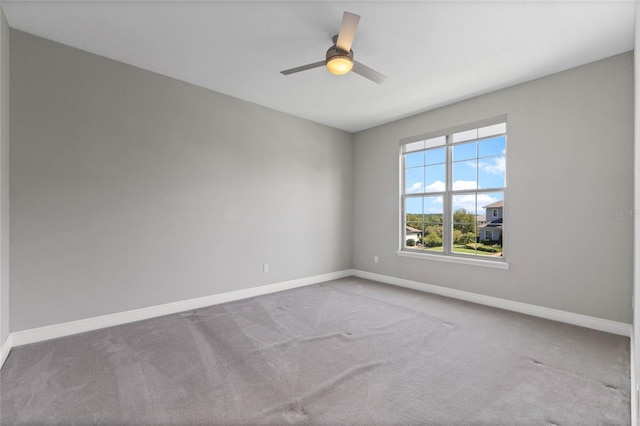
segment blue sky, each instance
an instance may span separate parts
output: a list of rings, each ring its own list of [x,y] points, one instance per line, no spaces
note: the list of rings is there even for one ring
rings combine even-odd
[[[453,161],[452,177],[454,190],[499,188],[505,186],[505,147],[506,137],[503,135],[486,139],[455,144],[452,149]],[[441,146],[423,151],[405,154],[406,173],[405,178],[406,194],[428,192],[440,192],[445,190],[446,175],[445,166],[445,147]],[[463,208],[475,214],[484,214],[483,206],[503,199],[503,194],[499,192],[484,194],[455,195],[453,209]],[[407,198],[406,213],[442,213],[442,196],[428,196],[423,198]]]

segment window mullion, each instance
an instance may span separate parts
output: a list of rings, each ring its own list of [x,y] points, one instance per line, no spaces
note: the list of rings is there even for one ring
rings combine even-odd
[[[446,189],[443,195],[443,234],[442,238],[443,244],[443,252],[446,254],[452,254],[452,191],[453,187],[452,178],[453,173],[452,172],[452,135],[447,135],[446,140],[446,168],[445,166],[446,174]]]
[[[401,195],[400,200],[400,205],[401,217],[399,234],[400,236],[399,246],[401,251],[403,249],[406,239],[406,213],[405,209],[406,203],[406,159],[404,154],[403,156],[403,149],[401,146],[400,163],[400,169],[402,172],[400,179],[400,191]]]

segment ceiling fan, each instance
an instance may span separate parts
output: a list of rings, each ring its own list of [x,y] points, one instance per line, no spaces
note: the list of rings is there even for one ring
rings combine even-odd
[[[339,75],[345,74],[351,71],[379,84],[383,83],[388,77],[353,59],[354,54],[351,48],[360,18],[360,16],[349,12],[344,11],[342,22],[338,35],[333,37],[333,44],[327,51],[325,60],[281,71],[281,74],[287,75],[323,66],[327,67],[328,71],[334,74]]]

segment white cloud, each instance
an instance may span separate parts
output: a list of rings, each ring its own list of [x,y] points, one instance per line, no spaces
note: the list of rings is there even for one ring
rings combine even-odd
[[[477,187],[477,183],[475,180],[467,181],[463,180],[453,181],[453,190],[476,189]],[[424,188],[424,192],[428,193],[431,192],[445,192],[445,182],[437,180],[432,183]],[[419,192],[422,188],[422,183],[416,183],[406,192]]]
[[[421,182],[415,182],[407,191],[407,193],[414,193],[423,192],[423,183]]]
[[[474,180],[467,181],[463,180],[458,180],[453,182],[453,190],[477,189],[477,182]]]
[[[463,195],[458,195],[454,196],[453,203],[453,211],[463,208],[468,212],[472,212],[472,213],[476,211],[476,201],[475,194],[467,194]]]
[[[453,182],[453,190],[477,189],[477,182],[474,180],[464,181],[466,180],[458,180]],[[425,192],[445,192],[445,183],[441,181],[436,181],[426,187],[425,188]]]
[[[425,187],[425,192],[441,192],[445,191],[445,183],[441,181],[438,180],[429,185]]]
[[[464,208],[468,212],[476,212],[476,194],[466,194],[464,195],[458,195],[454,196],[453,202],[453,206],[454,210],[459,210],[457,209]],[[499,199],[491,196],[490,194],[477,194],[477,214],[481,215],[486,213],[482,207],[493,203],[499,201]]]
[[[470,212],[476,212],[476,200],[477,202],[477,214],[485,214],[482,207],[500,200],[492,196],[494,194],[483,194],[481,193],[477,195],[477,201],[475,194],[456,195],[454,201],[454,209],[463,208]],[[425,187],[422,182],[417,182],[407,189],[407,193],[432,192],[445,192],[445,182],[437,180]],[[441,195],[436,197],[431,197],[430,205],[425,204],[425,213],[442,212],[443,199]],[[453,182],[453,190],[477,189],[477,182],[474,180],[459,180]]]
[[[505,173],[505,168],[506,162],[504,156],[492,159],[492,163],[489,164],[482,162],[479,163],[479,167],[487,173],[499,175]]]

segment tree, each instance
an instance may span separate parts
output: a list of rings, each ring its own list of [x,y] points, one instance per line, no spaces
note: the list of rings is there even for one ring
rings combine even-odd
[[[431,226],[427,226],[425,229],[425,234],[423,240],[423,244],[427,247],[431,247],[442,246],[442,226],[436,225]]]
[[[455,211],[453,215],[454,231],[454,242],[455,240],[455,231],[457,230],[464,234],[471,233],[475,233],[475,227],[476,217],[474,214],[467,212],[464,208],[460,208]]]
[[[471,232],[464,234],[464,238],[463,236],[464,242],[465,244],[474,243],[476,242],[476,233],[472,232]]]

